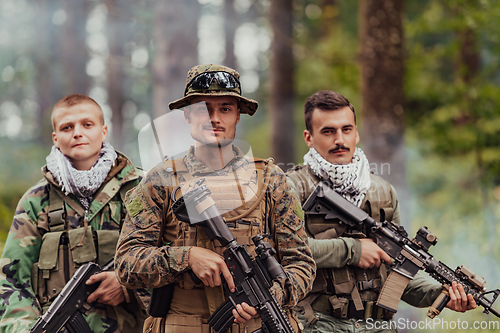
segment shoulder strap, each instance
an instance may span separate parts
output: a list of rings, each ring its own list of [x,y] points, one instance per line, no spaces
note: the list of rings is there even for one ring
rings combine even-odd
[[[63,231],[66,229],[65,222],[66,217],[66,213],[64,205],[64,201],[54,188],[56,187],[49,183],[49,210],[48,214],[49,222],[49,231],[54,232]]]
[[[164,161],[164,166],[167,172],[172,172],[174,176],[175,182],[175,186],[179,186],[178,173],[188,173],[188,170],[182,158],[177,159]],[[160,225],[160,231],[159,236],[157,242],[157,247],[162,246],[162,239],[166,226],[166,216],[168,209],[169,198],[165,198],[163,205],[162,212],[162,217]]]
[[[393,198],[391,189],[391,185],[386,181],[380,177],[375,175],[371,175],[371,182],[372,184],[366,195],[365,200],[364,198],[365,203],[360,206],[368,210],[368,212],[372,218],[376,221],[380,222],[387,221],[391,221],[394,213],[393,206]]]
[[[65,202],[81,216],[85,216],[85,211],[83,207],[82,207],[80,203],[74,200],[70,197],[64,194],[60,189],[56,187],[51,185],[51,189]]]
[[[260,192],[256,201],[243,213],[237,216],[225,219],[227,223],[228,222],[232,222],[241,219],[245,217],[252,212],[263,199],[266,194],[270,179],[270,176],[266,174],[268,173],[270,168],[273,164],[273,159],[266,160],[254,158],[253,163],[255,164],[257,171],[257,179],[259,186],[261,186],[258,192]]]

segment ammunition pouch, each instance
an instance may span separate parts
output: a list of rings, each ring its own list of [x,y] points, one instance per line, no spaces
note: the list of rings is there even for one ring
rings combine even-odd
[[[375,301],[362,301],[363,305],[363,310],[357,310],[353,300],[348,298],[340,297],[335,295],[331,296],[327,295],[320,295],[311,305],[312,309],[317,312],[318,312],[342,319],[365,319],[371,318],[376,320],[379,319],[389,320],[393,317],[393,313],[377,306]]]
[[[48,232],[42,238],[42,243],[40,251],[39,261],[33,265],[32,272],[33,287],[38,297],[43,310],[46,310],[61,291],[79,267],[85,263],[90,262],[96,262],[101,266],[107,262],[114,256],[115,250],[119,235],[119,230],[99,230],[93,231],[90,225],[87,229],[83,228],[72,229],[67,231]],[[78,244],[82,241],[82,245]]]

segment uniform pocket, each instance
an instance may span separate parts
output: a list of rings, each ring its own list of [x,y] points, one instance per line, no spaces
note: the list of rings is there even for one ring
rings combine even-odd
[[[39,262],[34,265],[32,274],[33,286],[42,307],[44,311],[51,302],[60,292],[71,276],[75,265],[71,263],[68,245],[68,237],[66,232],[62,231],[60,232],[50,232],[45,234],[42,239],[42,245],[40,251]]]
[[[68,232],[69,238],[69,244],[74,262],[77,264],[81,264],[93,261],[97,258],[94,242],[92,234],[92,229],[90,226],[87,228],[83,228],[73,229]]]
[[[119,230],[97,230],[96,233],[97,237],[98,251],[98,263],[101,267],[107,263],[110,259],[114,257],[116,250],[117,243],[119,235]]]

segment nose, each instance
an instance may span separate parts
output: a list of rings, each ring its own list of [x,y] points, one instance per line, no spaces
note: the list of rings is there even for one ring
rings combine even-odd
[[[77,138],[82,136],[82,126],[80,124],[76,124],[74,128],[73,138]]]
[[[345,142],[344,134],[341,129],[340,129],[336,131],[334,138],[334,143],[337,145],[342,146],[346,143]]]
[[[217,109],[215,108],[209,108],[209,112],[210,122],[213,123],[219,123],[220,121],[220,115]]]

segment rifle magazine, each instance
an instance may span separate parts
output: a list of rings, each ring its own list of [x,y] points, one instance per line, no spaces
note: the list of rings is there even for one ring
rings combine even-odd
[[[209,326],[218,333],[222,333],[228,330],[234,322],[234,317],[232,311],[234,308],[233,304],[230,299],[225,300],[209,318],[208,321]]]
[[[74,315],[68,321],[65,325],[65,327],[69,333],[92,333],[92,331],[89,326],[82,314],[78,311],[76,311]]]
[[[399,302],[404,291],[410,280],[411,279],[395,271],[392,271],[384,284],[380,293],[376,305],[394,313],[396,313]]]

